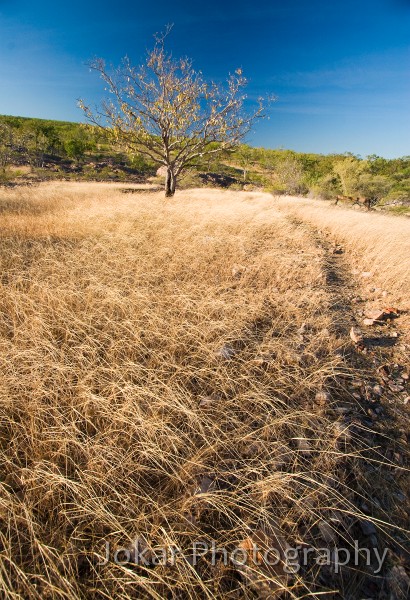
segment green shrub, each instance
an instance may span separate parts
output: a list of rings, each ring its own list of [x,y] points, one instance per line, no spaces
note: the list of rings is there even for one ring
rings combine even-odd
[[[236,182],[229,185],[229,190],[236,191],[242,191],[243,189],[243,184],[241,183]]]
[[[309,188],[313,195],[324,199],[329,200],[341,193],[340,185],[338,179],[335,175],[331,174],[327,174],[316,182],[311,184]]]

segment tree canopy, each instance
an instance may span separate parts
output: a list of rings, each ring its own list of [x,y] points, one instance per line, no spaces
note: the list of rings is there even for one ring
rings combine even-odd
[[[156,39],[155,46],[148,54],[144,64],[134,67],[128,58],[124,58],[119,68],[108,68],[103,59],[95,59],[90,64],[91,68],[99,72],[111,95],[111,99],[105,100],[94,110],[83,102],[79,103],[89,121],[108,130],[117,142],[148,157],[159,165],[163,165],[167,168],[166,183],[166,196],[174,195],[178,175],[197,159],[235,148],[248,132],[256,119],[263,116],[263,100],[259,98],[252,111],[245,108],[246,96],[244,92],[247,82],[240,69],[228,77],[225,85],[205,81],[201,72],[195,71],[189,58],[175,59],[165,48],[165,41],[169,31]]]

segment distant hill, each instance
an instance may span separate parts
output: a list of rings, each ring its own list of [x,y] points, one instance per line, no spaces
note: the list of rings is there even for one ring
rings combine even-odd
[[[235,151],[219,155],[215,158],[199,159],[180,180],[180,187],[220,186],[238,189],[263,189],[278,194],[309,195],[330,200],[340,194],[347,197],[364,196],[370,199],[371,204],[392,207],[397,211],[407,210],[410,203],[410,156],[389,160],[372,154],[364,159],[351,153],[333,154],[300,153],[293,150],[257,148],[242,144]],[[4,115],[0,117],[0,177],[3,183],[33,180],[60,179],[143,181],[156,176],[158,165],[136,151],[131,153],[113,143],[102,129],[80,123]]]

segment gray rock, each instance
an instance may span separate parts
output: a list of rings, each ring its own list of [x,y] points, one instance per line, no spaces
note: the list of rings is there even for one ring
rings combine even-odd
[[[389,382],[389,389],[393,392],[400,392],[405,390],[403,389],[405,389],[403,385],[399,385],[392,382]]]
[[[295,438],[295,442],[298,449],[303,455],[307,455],[311,454],[312,450],[312,448],[310,442],[305,438]]]
[[[354,380],[351,382],[351,386],[354,388],[361,388],[363,384],[363,381],[361,380]]]
[[[371,521],[363,520],[360,521],[360,526],[362,531],[365,536],[369,536],[376,535],[377,531],[374,525]]]
[[[355,344],[361,344],[363,341],[363,335],[361,331],[361,330],[356,327],[352,327],[350,331],[350,337]]]
[[[315,398],[315,402],[320,405],[324,405],[330,403],[331,401],[331,397],[329,393],[324,391],[321,391],[316,393]]]
[[[230,345],[226,344],[219,349],[215,352],[215,356],[220,359],[225,360],[231,360],[236,354],[236,350]]]
[[[350,406],[345,405],[343,406],[339,406],[334,409],[337,414],[343,415],[347,414],[352,411],[352,407]]]
[[[204,396],[200,397],[199,403],[199,407],[203,409],[205,409],[209,408],[214,405],[220,400],[220,396],[214,394]]]
[[[320,521],[318,524],[319,531],[322,538],[326,543],[331,543],[336,544],[337,542],[337,535],[332,526],[326,521]]]
[[[410,579],[402,565],[392,567],[389,573],[387,578],[391,592],[389,600],[405,600],[409,598],[410,592]]]

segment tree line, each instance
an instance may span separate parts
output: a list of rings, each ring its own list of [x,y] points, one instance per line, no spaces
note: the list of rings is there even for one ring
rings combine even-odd
[[[125,178],[127,173],[155,174],[155,165],[141,155],[125,152],[111,142],[107,133],[96,128],[80,123],[11,116],[0,116],[0,181],[6,182],[16,178],[19,167],[29,166],[33,174],[42,179],[50,177],[52,171],[57,177],[71,171],[76,178],[92,178],[95,164],[99,167],[99,179],[109,178],[118,167],[126,169],[122,174]]]
[[[304,195],[308,194],[325,199],[332,199],[338,195],[349,196],[365,196],[374,205],[382,201],[390,203],[410,202],[410,156],[392,159],[387,159],[374,154],[363,158],[348,152],[341,154],[330,154],[300,153],[289,150],[271,150],[263,148],[253,148],[243,145],[232,155],[232,162],[242,169],[244,182],[255,183],[260,182],[272,192],[280,194]]]
[[[242,143],[234,151],[198,156],[192,165],[188,179],[192,185],[203,185],[200,174],[217,173],[221,181],[238,189],[255,186],[278,194],[309,195],[330,199],[340,194],[347,196],[362,195],[372,199],[373,205],[381,202],[390,203],[410,202],[410,157],[387,159],[373,154],[364,158],[349,153],[331,154],[302,153],[281,149],[255,148]],[[51,165],[72,164],[76,166],[76,177],[81,178],[89,174],[91,164],[101,161],[105,168],[102,177],[110,175],[114,165],[127,165],[136,172],[152,176],[156,170],[155,162],[137,152],[127,152],[106,135],[100,128],[77,123],[8,116],[0,116],[0,176],[5,177],[11,166],[29,165],[38,172],[46,173]]]

